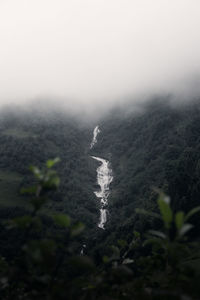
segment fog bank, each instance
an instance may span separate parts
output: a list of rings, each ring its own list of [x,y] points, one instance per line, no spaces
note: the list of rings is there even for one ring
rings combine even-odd
[[[102,112],[116,104],[122,105],[127,99],[136,102],[156,94],[173,94],[176,99],[187,99],[200,94],[200,37],[199,33],[200,23],[200,4],[199,0],[101,0],[0,0],[0,37],[1,41],[0,56],[0,105],[14,103],[18,105],[30,104],[36,100],[39,105],[41,98],[73,112],[80,111],[88,115],[97,112]]]

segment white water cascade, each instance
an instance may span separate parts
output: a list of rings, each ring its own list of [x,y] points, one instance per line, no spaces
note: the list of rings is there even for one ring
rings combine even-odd
[[[110,164],[108,160],[94,156],[91,157],[96,160],[102,164],[97,168],[97,182],[100,187],[100,190],[94,192],[97,198],[101,199],[100,200],[101,207],[100,208],[100,220],[98,224],[99,229],[100,228],[105,229],[105,224],[107,220],[107,213],[108,213],[107,209],[108,199],[110,192],[109,187],[113,179],[112,173],[112,169],[110,168]],[[91,148],[97,143],[97,136],[100,131],[98,126],[96,126],[93,133],[93,138],[90,149]]]
[[[93,137],[90,147],[91,150],[97,142],[97,136],[100,132],[99,126],[97,125],[94,129],[93,133]]]

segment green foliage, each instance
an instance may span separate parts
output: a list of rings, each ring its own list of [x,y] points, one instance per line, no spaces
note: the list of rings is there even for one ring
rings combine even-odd
[[[182,227],[184,223],[184,212],[180,211],[181,212],[177,212],[175,216],[176,229],[177,228],[180,232],[180,230]]]
[[[93,193],[96,176],[96,166],[89,157],[88,148],[91,138],[91,128],[80,128],[73,120],[67,121],[62,117],[50,122],[38,117],[14,116],[0,120],[1,133],[0,166],[1,214],[0,277],[1,298],[6,299],[113,299],[198,299],[200,294],[199,281],[200,274],[199,241],[200,221],[199,217],[200,171],[200,115],[199,104],[178,110],[159,104],[152,104],[139,114],[129,113],[124,116],[113,114],[101,123],[102,134],[99,135],[98,143],[92,151],[97,155],[108,157],[111,162],[115,179],[111,185],[112,191],[109,201],[109,217],[105,232],[96,228],[99,216]],[[169,202],[164,193],[158,199],[153,186],[160,187],[173,201]],[[32,171],[35,177],[33,181],[25,168],[31,160],[33,164]],[[45,161],[50,157],[56,157],[61,156],[62,164],[57,165],[58,159]],[[22,186],[26,187],[21,198],[17,189]],[[62,177],[60,181],[55,170]]]
[[[38,189],[41,189],[41,187],[48,189],[57,189],[60,183],[60,180],[58,176],[57,175],[56,171],[50,169],[54,166],[54,165],[60,161],[59,158],[55,158],[54,160],[48,160],[46,164],[47,169],[41,170],[37,167],[33,166],[30,166],[30,170],[34,175],[39,182],[40,184],[40,186],[38,186]],[[37,190],[36,194],[40,192],[41,191]]]
[[[156,194],[152,187],[157,187],[162,190],[173,199],[171,207],[174,211],[183,211],[186,213],[194,207],[199,206],[200,184],[200,101],[192,102],[181,107],[176,107],[171,105],[168,97],[162,97],[153,100],[147,104],[141,105],[139,112],[135,112],[135,108],[131,106],[113,110],[100,124],[101,132],[98,137],[98,142],[95,146],[93,155],[107,157],[112,165],[114,179],[111,185],[112,192],[109,198],[109,209],[110,217],[106,228],[113,233],[112,240],[108,237],[104,244],[111,242],[115,239],[123,239],[124,236],[130,236],[130,231],[134,228],[139,231],[143,231],[152,226],[158,227],[159,221],[152,216],[142,215],[138,216],[135,212],[136,207],[156,214],[158,210],[156,199]],[[200,228],[200,219],[195,216],[191,219],[195,226],[192,232],[193,236],[199,236]],[[170,211],[167,216],[170,218]]]
[[[49,168],[49,169],[53,167],[56,163],[60,162],[60,160],[57,156],[57,158],[50,160],[48,160],[46,164],[47,168]]]
[[[200,212],[200,206],[196,207],[190,210],[186,216],[185,217],[185,221],[186,221],[190,218],[195,214],[199,212]]]
[[[169,197],[167,197],[162,194],[160,194],[160,196],[158,200],[158,204],[161,215],[163,220],[165,224],[165,227],[169,229],[172,221],[173,220],[173,216],[172,211],[170,205],[169,206],[170,201]]]
[[[169,198],[162,193],[160,193],[158,200],[158,204],[162,217],[163,227],[163,231],[150,230],[147,238],[144,242],[145,247],[151,245],[151,255],[148,257],[140,258],[139,261],[144,268],[141,275],[144,276],[143,280],[146,281],[145,276],[147,276],[149,285],[153,288],[155,283],[159,288],[160,290],[168,288],[171,293],[175,295],[175,299],[179,299],[177,290],[180,289],[183,293],[181,297],[190,290],[189,293],[194,294],[190,289],[192,279],[196,283],[192,285],[198,295],[199,290],[196,284],[197,277],[199,274],[200,269],[194,267],[194,261],[198,262],[200,257],[199,247],[199,243],[196,243],[187,241],[189,231],[193,228],[193,224],[186,223],[189,217],[199,212],[199,207],[193,209],[185,216],[184,212],[180,211],[174,213],[171,208]]]
[[[53,217],[55,224],[56,224],[62,227],[69,227],[71,222],[70,217],[66,215],[62,214],[58,214],[60,215],[54,215]]]
[[[157,202],[159,208],[163,223],[164,223],[165,233],[158,231],[152,230],[149,232],[153,235],[154,235],[163,239],[165,239],[169,238],[168,234],[166,234],[170,232],[169,231],[173,229],[173,225],[175,225],[175,238],[181,238],[193,228],[193,224],[186,223],[188,220],[190,218],[197,213],[200,212],[200,207],[197,207],[188,212],[186,216],[183,211],[179,211],[175,213],[174,214],[170,205],[170,198],[163,193],[164,192],[159,192],[159,197],[157,201]],[[138,209],[136,209],[136,213],[137,213],[158,218],[158,215],[144,210]]]
[[[83,231],[85,227],[83,223],[79,222],[75,224],[72,228],[71,232],[71,236],[74,237],[78,235]]]
[[[43,210],[47,210],[53,214],[66,214],[70,211],[71,217],[77,221],[81,220],[88,226],[89,230],[83,234],[87,236],[95,235],[96,228],[92,225],[98,223],[98,207],[93,194],[94,186],[96,179],[96,166],[88,154],[89,145],[92,137],[92,130],[64,113],[55,111],[43,113],[35,110],[23,112],[15,108],[0,112],[0,141],[1,145],[0,152],[0,188],[1,192],[0,203],[0,216],[5,219],[9,216],[17,216],[17,210],[30,210],[31,206],[25,195],[28,191],[21,197],[19,191],[23,186],[23,191],[27,190],[27,187],[35,184],[27,167],[31,162],[34,167],[41,166],[43,172],[44,168],[54,171],[59,171],[59,176],[62,180],[60,181],[52,176],[55,185],[59,185],[59,191],[56,192],[56,199],[52,202],[44,201]],[[62,161],[62,164],[58,164],[58,155]],[[38,178],[41,175],[35,167]],[[52,185],[52,190],[57,190]]]
[[[100,243],[103,251],[105,246],[119,239],[131,239],[132,227],[141,232],[151,227],[158,229],[159,220],[151,216],[138,216],[135,212],[135,208],[143,209],[154,214],[158,214],[156,194],[152,187],[157,186],[173,199],[172,206],[174,210],[187,212],[194,207],[199,206],[200,182],[200,117],[199,102],[178,109],[169,105],[168,98],[150,102],[142,108],[137,114],[133,108],[114,110],[105,118],[99,121],[101,132],[98,137],[98,142],[93,149],[89,150],[92,135],[93,125],[86,125],[64,114],[55,111],[49,115],[32,111],[24,113],[14,110],[1,114],[0,123],[0,158],[0,188],[1,192],[0,207],[0,217],[15,216],[18,209],[30,209],[30,201],[26,201],[26,197],[20,197],[18,192],[19,188],[28,186],[33,183],[27,167],[31,161],[34,166],[47,166],[45,161],[49,160],[49,166],[54,163],[48,158],[60,157],[63,163],[49,168],[59,171],[60,180],[60,187],[53,202],[45,202],[43,209],[50,211],[54,214],[68,214],[77,221],[81,220],[88,228],[84,231],[85,239],[90,241],[90,253],[94,252]],[[99,214],[98,207],[99,203],[94,194],[96,179],[96,163],[91,159],[90,154],[109,158],[112,165],[114,180],[111,185],[111,193],[109,197],[109,216],[106,228],[112,235],[101,236],[97,234],[98,229],[93,225],[98,223]],[[191,221],[195,225],[191,234],[198,236],[200,228],[200,219],[193,215]]]
[[[49,202],[48,193],[51,191],[58,188],[59,184],[59,179],[57,173],[52,169],[60,160],[57,158],[52,160],[48,160],[45,167],[41,169],[33,165],[30,169],[34,176],[36,182],[34,186],[22,189],[22,194],[27,194],[30,199],[32,210],[28,215],[23,215],[7,221],[5,225],[8,233],[17,230],[19,241],[19,247],[15,246],[16,247],[14,255],[7,261],[2,257],[2,265],[0,262],[0,290],[5,299],[11,299],[15,296],[15,299],[30,299],[44,297],[43,299],[54,299],[54,293],[58,295],[56,291],[63,283],[61,279],[62,275],[67,280],[67,284],[74,281],[75,272],[88,273],[88,270],[93,269],[93,265],[92,260],[86,257],[81,257],[77,254],[80,253],[80,246],[75,241],[84,229],[84,225],[80,222],[74,222],[67,214],[61,214],[49,215],[50,229],[48,226],[41,211],[45,203]],[[65,270],[66,265],[74,274],[73,276]],[[58,298],[62,298],[62,291]]]
[[[9,300],[41,299],[45,300],[70,299],[84,300],[103,299],[117,300],[126,299],[175,299],[180,300],[185,298],[194,299],[199,295],[199,288],[198,281],[200,273],[200,259],[199,242],[188,241],[188,234],[193,226],[187,221],[200,211],[199,207],[194,208],[185,215],[182,211],[174,212],[170,204],[170,199],[164,193],[160,192],[157,202],[159,213],[150,212],[143,209],[137,209],[137,213],[153,218],[162,223],[159,230],[149,230],[146,238],[134,229],[131,235],[131,239],[118,239],[115,245],[110,246],[107,250],[107,254],[102,257],[101,262],[95,263],[94,257],[89,257],[84,253],[85,249],[81,235],[86,227],[80,222],[76,222],[66,214],[49,214],[44,216],[42,211],[44,204],[50,201],[49,193],[58,188],[57,173],[52,169],[58,159],[47,162],[44,168],[30,167],[35,178],[35,185],[22,191],[31,199],[32,209],[29,213],[8,220],[5,225],[8,234],[12,235],[13,230],[17,234],[19,243],[14,245],[15,250],[12,256],[4,257],[0,255],[0,291],[3,298]]]

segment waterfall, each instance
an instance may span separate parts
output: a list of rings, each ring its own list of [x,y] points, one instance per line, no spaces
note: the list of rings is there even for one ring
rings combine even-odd
[[[110,192],[110,191],[109,187],[113,179],[112,172],[109,161],[99,157],[94,156],[90,156],[99,162],[100,162],[100,166],[97,169],[97,182],[100,187],[100,190],[94,192],[96,196],[96,197],[100,199],[100,220],[98,224],[98,228],[105,229],[105,224],[107,221],[107,215],[108,211],[107,209],[108,199]],[[96,126],[93,132],[93,139],[90,148],[94,148],[93,147],[97,142],[97,136],[100,131],[99,126]]]
[[[97,125],[94,129],[93,133],[93,137],[90,147],[91,150],[97,142],[97,136],[100,132],[99,126]]]

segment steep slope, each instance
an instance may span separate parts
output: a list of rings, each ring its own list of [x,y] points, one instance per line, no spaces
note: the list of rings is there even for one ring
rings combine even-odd
[[[62,212],[67,213],[74,218],[82,221],[89,226],[94,226],[98,221],[98,211],[93,192],[96,179],[96,168],[95,164],[88,154],[89,146],[91,141],[92,133],[81,124],[71,117],[61,113],[52,112],[52,115],[43,115],[37,112],[23,112],[11,110],[1,113],[0,124],[0,183],[1,197],[0,201],[1,213],[5,207],[28,207],[27,202],[19,193],[20,187],[28,186],[33,180],[28,169],[30,165],[42,166],[48,158],[60,157],[61,161],[57,166],[57,170],[61,180],[61,185],[59,190],[56,194],[55,201],[52,207],[46,208]]]
[[[105,244],[112,244],[115,238],[131,237],[133,230],[143,231],[150,227],[153,219],[135,215],[135,208],[139,207],[151,210],[156,210],[156,193],[151,187],[160,188],[171,196],[173,207],[176,211],[181,209],[187,211],[193,207],[199,205],[200,183],[200,108],[199,102],[179,107],[173,107],[162,99],[150,103],[135,113],[133,109],[115,110],[99,123],[101,131],[98,135],[98,142],[90,149],[92,138],[93,125],[87,126],[68,116],[53,112],[50,116],[46,117],[37,113],[21,113],[11,112],[1,115],[0,124],[0,188],[1,192],[0,207],[0,215],[13,214],[8,207],[27,207],[27,200],[23,199],[19,193],[20,187],[29,185],[32,181],[28,168],[29,164],[38,165],[44,164],[46,160],[57,156],[61,157],[61,163],[56,167],[61,179],[60,191],[56,194],[54,205],[48,209],[67,213],[75,219],[83,221],[89,229],[86,233],[88,237],[88,249],[95,244],[99,247],[99,240],[103,249]],[[105,232],[97,228],[100,204],[93,192],[99,189],[96,180],[96,169],[98,165],[91,155],[107,159],[111,162],[114,178],[111,184],[111,192],[109,196],[108,219]],[[196,217],[196,234],[200,227],[199,218]]]
[[[162,99],[154,101],[147,105],[138,113],[124,113],[124,111],[114,111],[100,124],[101,130],[98,143],[95,147],[94,151],[98,156],[99,153],[110,160],[112,164],[114,176],[109,204],[110,217],[109,219],[108,234],[115,232],[120,236],[132,234],[133,229],[139,230],[143,230],[149,226],[150,219],[144,222],[144,218],[135,214],[135,208],[139,207],[151,210],[156,210],[156,192],[151,188],[155,187],[160,188],[171,196],[174,209],[182,209],[186,211],[195,206],[200,204],[200,103],[198,102],[178,107],[173,107]]]

